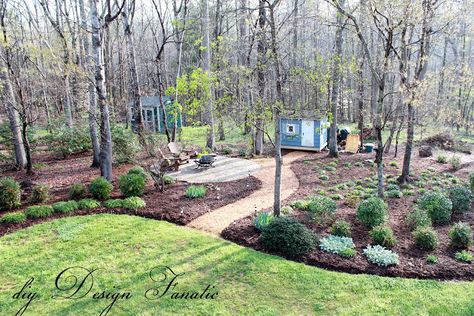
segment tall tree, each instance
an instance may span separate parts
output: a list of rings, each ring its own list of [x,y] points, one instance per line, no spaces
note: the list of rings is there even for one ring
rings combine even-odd
[[[206,72],[209,77],[211,76],[211,54],[210,31],[209,4],[209,0],[203,0],[203,47],[205,48],[203,56],[203,63],[202,68],[204,72]],[[212,82],[209,87],[210,91],[206,109],[206,122],[209,126],[207,134],[207,139],[206,146],[212,150],[216,149],[215,148],[215,139],[214,116],[213,94],[212,91]]]

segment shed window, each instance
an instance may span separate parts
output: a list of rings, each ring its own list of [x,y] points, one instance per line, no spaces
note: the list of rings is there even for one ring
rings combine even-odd
[[[296,125],[294,124],[287,124],[286,127],[286,133],[289,134],[293,135],[296,134]]]

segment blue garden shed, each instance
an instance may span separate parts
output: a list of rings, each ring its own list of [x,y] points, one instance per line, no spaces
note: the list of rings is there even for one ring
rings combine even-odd
[[[280,120],[281,144],[281,149],[296,149],[316,151],[320,151],[327,146],[327,140],[329,124],[327,116],[322,116],[318,117],[310,117],[298,118],[282,117]]]
[[[161,109],[160,100],[160,96],[141,96],[142,110],[142,114],[144,126],[145,130],[153,132],[159,132],[163,133],[165,131],[163,121],[162,115],[163,113]],[[167,116],[168,128],[173,129],[174,119],[172,100],[170,97],[164,96],[163,98],[163,102],[165,106]],[[134,116],[133,102],[129,102],[130,121],[133,131],[136,127]],[[178,112],[177,123],[178,128],[181,128],[182,124],[181,119],[181,114]]]

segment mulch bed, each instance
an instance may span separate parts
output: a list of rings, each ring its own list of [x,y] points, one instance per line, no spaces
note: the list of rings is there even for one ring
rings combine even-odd
[[[371,242],[368,231],[361,223],[356,220],[355,208],[345,205],[344,201],[337,201],[338,207],[336,219],[342,219],[351,223],[352,229],[352,236],[358,254],[352,259],[344,259],[338,255],[326,253],[316,248],[299,260],[307,264],[338,271],[414,278],[452,280],[474,280],[474,264],[468,264],[459,262],[454,259],[455,250],[449,246],[448,232],[451,225],[434,227],[439,236],[440,244],[435,251],[428,253],[415,248],[410,229],[405,222],[406,215],[413,207],[415,196],[408,196],[398,199],[394,198],[388,199],[390,218],[388,222],[397,238],[397,242],[393,249],[399,256],[400,261],[399,265],[385,268],[370,264],[361,251]],[[308,159],[326,163],[333,161],[324,153],[309,155],[293,163],[292,168],[300,182],[300,188],[283,203],[285,204],[315,194],[315,189],[326,189],[337,184],[352,180],[373,176],[376,172],[375,167],[353,167],[354,162],[369,159],[373,159],[373,155],[366,154],[350,155],[343,155],[340,159],[336,174],[329,174],[330,180],[326,182],[319,181],[319,173],[314,171],[314,165],[309,164]],[[249,216],[233,223],[223,231],[222,237],[226,239],[257,250],[267,252],[258,241],[259,231],[255,229],[252,223],[253,216]],[[421,159],[415,154],[412,161],[413,174],[417,174],[428,167],[432,167],[436,169],[435,173],[451,172],[449,165],[435,164],[431,158]],[[319,225],[308,221],[305,212],[296,210],[291,216],[295,217],[318,235],[323,236],[330,234],[329,225]],[[455,214],[452,223],[460,221],[467,222],[474,226],[474,207],[466,214]],[[426,254],[432,254],[438,257],[438,264],[426,264]],[[396,167],[390,167],[387,162],[384,172],[396,175],[402,171]],[[465,178],[469,170],[462,169],[454,173],[457,177]],[[352,170],[341,166],[343,162],[352,162]],[[403,165],[401,156],[397,160],[399,166]],[[385,162],[393,160],[389,155]]]

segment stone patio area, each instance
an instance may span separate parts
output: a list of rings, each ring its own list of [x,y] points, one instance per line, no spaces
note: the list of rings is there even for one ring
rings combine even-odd
[[[217,156],[213,167],[209,168],[202,168],[196,169],[197,166],[192,159],[188,164],[180,166],[179,171],[168,174],[179,181],[185,181],[191,183],[223,182],[236,180],[244,178],[257,171],[262,167],[259,164],[250,160],[237,158],[232,158],[221,156]]]

